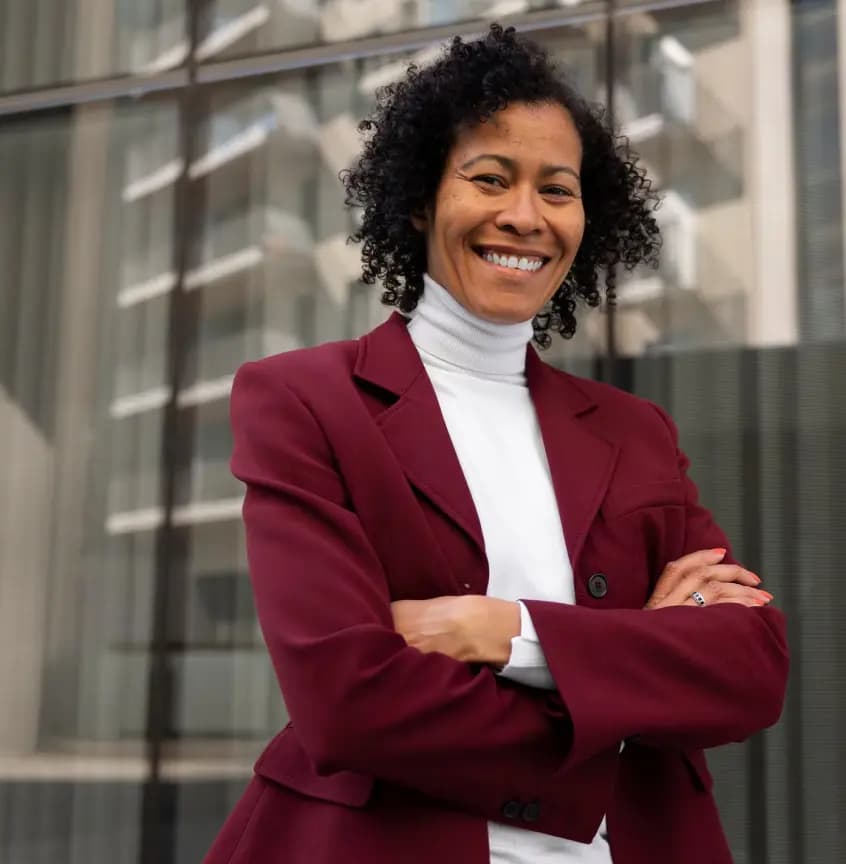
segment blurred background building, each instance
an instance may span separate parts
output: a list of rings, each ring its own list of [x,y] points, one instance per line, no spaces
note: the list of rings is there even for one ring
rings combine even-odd
[[[606,104],[662,190],[665,251],[661,268],[621,277],[617,308],[583,313],[577,338],[554,344],[547,357],[564,368],[614,383],[661,402],[674,414],[705,501],[789,614],[794,660],[788,701],[781,724],[750,742],[711,754],[720,806],[738,864],[807,864],[846,860],[846,593],[840,585],[846,552],[846,291],[844,287],[844,94],[846,90],[845,0],[714,0],[710,2],[448,0],[0,0],[0,435],[4,460],[0,496],[0,861],[10,864],[198,864],[250,774],[252,760],[287,718],[254,617],[240,522],[241,487],[229,476],[228,395],[233,372],[246,359],[361,333],[388,315],[375,290],[358,283],[358,249],[344,244],[356,217],[344,210],[338,174],[358,153],[356,123],[373,105],[376,88],[399,77],[409,60],[427,64],[453,33],[480,34],[491,19],[513,22],[562,58],[583,94]]]

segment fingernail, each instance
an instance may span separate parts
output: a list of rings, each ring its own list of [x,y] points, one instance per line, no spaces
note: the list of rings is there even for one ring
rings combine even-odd
[[[758,575],[751,571],[745,571],[756,580],[756,584],[760,584],[763,580]]]
[[[715,548],[711,550],[714,554],[718,554],[722,557],[723,556],[727,553],[727,549],[723,548]]]
[[[774,596],[768,592],[762,589],[758,589],[760,593],[768,598],[768,602],[772,601],[774,598]]]

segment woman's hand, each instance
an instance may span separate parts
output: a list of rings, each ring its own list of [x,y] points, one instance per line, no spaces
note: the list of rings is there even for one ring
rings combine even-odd
[[[774,597],[767,592],[757,588],[761,581],[757,575],[737,565],[719,565],[727,551],[721,548],[694,552],[668,564],[663,571],[645,608],[652,609],[683,605],[697,605],[690,595],[697,591],[702,595],[707,606],[718,603],[735,603],[752,607],[767,605]]]
[[[441,596],[427,600],[396,601],[391,604],[395,628],[409,645],[425,653],[436,651],[464,662],[483,663],[499,666],[507,664],[511,654],[511,639],[520,633],[520,609],[518,603],[480,595]]]

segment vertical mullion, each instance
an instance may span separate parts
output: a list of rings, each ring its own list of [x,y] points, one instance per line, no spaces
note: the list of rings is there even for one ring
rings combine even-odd
[[[742,414],[740,419],[743,474],[742,479],[742,507],[743,555],[746,565],[756,572],[761,572],[763,560],[762,535],[761,455],[762,451],[760,437],[761,429],[759,357],[760,350],[754,348],[741,351],[740,379]],[[745,746],[747,807],[747,852],[749,864],[767,864],[768,852],[766,744],[763,732],[750,737]]]
[[[606,0],[605,57],[606,99],[607,122],[613,134],[615,123],[615,105],[616,43],[615,0]],[[606,299],[606,361],[604,365],[605,373],[603,378],[607,383],[616,384],[618,376],[615,306],[613,300],[616,287],[616,266],[612,265],[606,275],[607,294]]]
[[[152,627],[147,693],[147,713],[145,727],[146,758],[149,772],[142,796],[142,834],[139,845],[139,864],[168,864],[174,859],[173,818],[166,818],[166,810],[172,810],[173,796],[168,796],[161,777],[162,760],[174,704],[168,645],[169,639],[168,614],[174,599],[172,572],[180,541],[172,519],[177,491],[177,478],[183,451],[180,442],[178,395],[184,383],[191,325],[191,306],[184,290],[184,280],[189,261],[191,184],[189,169],[194,156],[197,101],[197,68],[195,52],[199,37],[200,0],[187,0],[186,10],[189,47],[187,64],[188,80],[179,97],[180,148],[184,158],[184,167],[174,189],[174,265],[177,281],[169,299],[167,357],[167,378],[171,396],[164,410],[160,470],[163,520],[156,537]]]
[[[799,543],[797,537],[797,542],[785,544],[783,570],[785,576],[782,588],[783,608],[788,611],[786,618],[787,640],[790,650],[790,677],[785,700],[783,721],[786,731],[786,756],[788,817],[787,838],[791,864],[805,864],[807,858],[805,836],[809,829],[804,792],[808,777],[803,761],[803,718],[805,709],[801,685],[805,673],[803,667],[803,630],[801,614],[803,610],[803,587],[800,582]],[[784,402],[787,418],[780,450],[789,466],[785,473],[783,500],[791,504],[783,509],[783,536],[791,537],[797,534],[801,491],[800,476],[802,468],[800,417],[800,392],[802,349],[801,344],[786,356],[791,365],[790,374],[786,376],[788,387]]]
[[[790,20],[791,36],[790,53],[794,140],[794,158],[796,185],[796,232],[797,244],[796,271],[798,326],[798,343],[796,349],[796,378],[789,404],[791,428],[795,430],[796,438],[795,470],[787,475],[794,488],[785,489],[785,499],[796,503],[789,531],[794,534],[799,523],[800,475],[802,464],[800,445],[802,438],[799,403],[804,356],[803,343],[815,337],[811,323],[809,294],[810,268],[807,250],[810,245],[807,192],[807,134],[803,134],[803,125],[808,120],[799,102],[803,95],[802,64],[808,62],[807,47],[803,44],[801,27],[804,8],[808,6],[807,0],[790,0]],[[806,833],[808,829],[805,787],[808,772],[803,763],[805,701],[803,697],[803,629],[801,616],[806,608],[798,579],[786,578],[784,588],[784,608],[793,611],[787,617],[787,635],[791,653],[790,664],[791,682],[788,687],[784,710],[784,721],[787,733],[787,761],[789,822],[787,835],[792,864],[806,864]],[[784,563],[791,568],[785,571],[801,576],[797,560]]]

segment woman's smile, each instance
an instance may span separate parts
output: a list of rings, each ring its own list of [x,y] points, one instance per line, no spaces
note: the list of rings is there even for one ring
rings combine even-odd
[[[528,279],[538,274],[543,269],[550,259],[548,256],[532,254],[499,247],[478,246],[473,248],[476,257],[492,271],[491,275],[496,275],[520,281]]]

